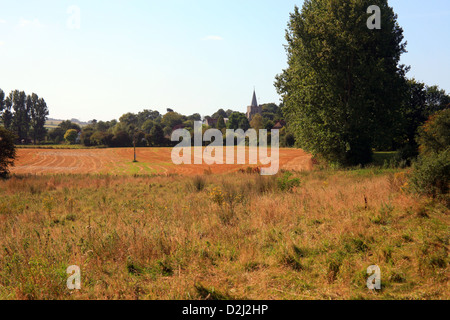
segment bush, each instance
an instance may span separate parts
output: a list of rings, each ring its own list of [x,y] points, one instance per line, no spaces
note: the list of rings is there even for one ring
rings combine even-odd
[[[435,197],[449,194],[450,172],[450,148],[448,148],[444,151],[439,153],[433,153],[420,156],[418,161],[415,163],[413,172],[410,181],[413,190],[419,193],[429,195]]]
[[[277,180],[278,188],[282,191],[290,192],[291,191],[296,187],[298,187],[300,185],[300,181],[298,178],[290,179],[292,175],[292,173],[290,172],[285,172],[284,175]]]
[[[196,192],[200,192],[204,190],[206,186],[207,183],[205,178],[201,176],[196,176],[191,182],[189,186],[190,191],[191,190],[195,190]]]

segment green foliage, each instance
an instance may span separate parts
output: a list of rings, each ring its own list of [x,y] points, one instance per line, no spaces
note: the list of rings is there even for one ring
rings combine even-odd
[[[218,111],[211,116],[211,118],[215,119],[219,119],[219,117],[226,118],[228,118],[227,112],[222,109],[219,109]]]
[[[48,134],[49,138],[54,142],[57,144],[63,141],[64,139],[64,135],[66,131],[65,131],[60,127],[56,127],[58,128],[51,129]]]
[[[263,121],[263,117],[259,114],[255,114],[257,115],[254,115],[250,123],[251,127],[256,130],[259,131],[259,130],[264,128]]]
[[[424,126],[419,129],[419,136],[417,140],[420,145],[421,152],[426,154],[433,153],[438,153],[443,151],[447,149],[450,145],[450,108],[445,110],[438,112],[430,117],[430,119],[426,122]]]
[[[97,131],[95,132],[94,132],[90,138],[90,142],[92,145],[99,146],[105,145],[107,146],[112,144],[113,135],[105,132]]]
[[[172,129],[176,126],[182,124],[186,119],[186,117],[178,113],[174,112],[167,112],[163,117],[161,121],[161,123],[164,127],[168,127]]]
[[[151,130],[149,136],[148,134],[147,138],[149,145],[154,146],[163,146],[165,143],[165,138],[163,130],[159,124],[156,124]]]
[[[232,113],[227,124],[227,129],[231,129],[236,130],[241,129],[245,131],[247,131],[250,127],[250,125],[246,115],[242,113],[237,112],[233,112],[235,113]]]
[[[40,98],[34,93],[27,98],[27,106],[30,111],[30,123],[32,130],[32,134],[34,145],[40,141],[44,140],[47,131],[44,126],[46,121],[49,114],[49,109],[48,111],[47,105],[44,99]]]
[[[321,0],[305,0],[301,13],[297,7],[291,15],[286,35],[287,41],[288,68],[277,76],[276,86],[284,101],[283,112],[290,128],[300,146],[315,155],[321,155],[325,160],[345,165],[367,164],[371,159],[373,146],[379,143],[380,138],[387,140],[394,135],[395,124],[400,115],[398,109],[403,99],[405,70],[399,63],[401,54],[406,51],[403,42],[403,30],[397,25],[396,16],[386,0],[368,1],[363,0],[347,1]],[[370,4],[377,4],[381,9],[382,30],[368,30],[366,23],[368,16],[364,14]]]
[[[439,198],[443,197],[449,200],[448,196],[450,185],[450,109],[446,109],[435,114],[419,129],[419,136],[417,140],[420,145],[421,154],[417,162],[415,163],[413,172],[410,180],[412,188],[417,192]]]
[[[279,190],[283,191],[284,192],[291,192],[294,188],[299,186],[300,184],[300,180],[299,178],[295,178],[291,179],[291,178],[293,174],[290,172],[285,172],[282,177],[281,177],[277,179],[277,183]]]
[[[73,129],[68,129],[64,136],[65,141],[66,141],[71,144],[75,144],[78,136],[78,134],[77,130]]]
[[[62,132],[66,132],[71,129],[75,130],[79,132],[81,131],[81,127],[77,124],[70,121],[71,120],[67,120],[62,122],[57,126],[59,127],[64,131]]]
[[[26,141],[27,139],[30,128],[30,107],[27,103],[27,97],[25,92],[16,90],[10,93],[10,100],[12,103],[12,109],[14,110],[14,114],[12,120],[12,128],[13,132],[17,134],[19,141]]]
[[[436,197],[444,195],[448,196],[450,180],[450,149],[448,146],[446,150],[439,153],[433,153],[421,155],[416,163],[415,163],[413,172],[410,181],[412,187],[416,192]]]
[[[226,124],[225,123],[224,118],[223,116],[219,116],[217,122],[217,128],[218,130],[222,130],[226,128]]]
[[[14,134],[0,126],[0,175],[6,173],[7,173],[7,168],[9,165],[13,165],[13,161],[15,158],[16,154],[14,142],[15,138]]]
[[[8,167],[14,165],[14,160],[16,156],[16,151],[14,142],[15,138],[13,134],[9,131],[0,126],[0,178],[6,178],[9,172]]]
[[[392,149],[400,149],[400,160],[406,160],[409,166],[411,161],[417,157],[419,153],[418,147],[421,142],[417,142],[416,136],[420,127],[424,125],[427,119],[433,114],[446,109],[450,100],[450,96],[436,86],[428,86],[423,83],[418,82],[414,79],[407,81],[407,88],[404,101],[401,106],[401,118],[395,127],[397,132],[393,142],[385,145],[376,146],[385,150]]]
[[[129,135],[126,131],[122,130],[120,130],[113,136],[111,144],[114,147],[129,147],[132,145],[132,141]]]

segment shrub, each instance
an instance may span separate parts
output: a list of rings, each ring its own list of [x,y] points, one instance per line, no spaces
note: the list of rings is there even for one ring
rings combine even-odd
[[[206,180],[204,177],[200,176],[196,176],[192,181],[190,185],[190,188],[198,192],[200,192],[204,190],[206,186]]]
[[[278,178],[277,182],[278,186],[279,189],[284,192],[285,191],[289,192],[293,190],[295,186],[296,187],[298,187],[300,185],[300,181],[298,178],[290,179],[291,178],[293,174],[290,172],[285,172],[283,176],[279,178]]]
[[[420,156],[419,160],[415,163],[410,182],[412,189],[417,192],[435,197],[441,195],[445,195],[449,193],[450,173],[450,148],[446,148],[448,149],[439,153],[434,153]]]

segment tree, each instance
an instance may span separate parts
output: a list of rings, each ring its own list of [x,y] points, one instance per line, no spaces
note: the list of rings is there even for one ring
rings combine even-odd
[[[33,139],[35,145],[37,141],[43,140],[46,134],[45,123],[49,114],[49,112],[45,100],[41,98],[41,100],[34,92],[29,98],[28,102],[32,105],[30,106],[31,122],[31,126],[33,134]]]
[[[70,129],[65,133],[64,138],[67,142],[71,144],[75,144],[78,136],[78,134],[77,130],[73,129]]]
[[[16,156],[16,151],[14,142],[15,138],[13,133],[7,130],[0,126],[0,178],[6,178],[9,173],[8,167],[14,165],[14,160]]]
[[[301,13],[297,6],[291,15],[286,34],[287,44],[288,68],[276,77],[276,87],[284,102],[283,112],[291,132],[296,136],[297,143],[308,152],[322,155],[326,160],[347,165],[364,164],[371,161],[373,146],[392,139],[395,125],[400,116],[399,109],[404,93],[406,67],[399,65],[400,55],[406,51],[403,41],[403,30],[399,27],[396,16],[386,0],[362,0],[346,1],[324,0],[305,0]],[[370,5],[378,5],[381,9],[381,20],[382,28],[378,30],[369,30],[366,23],[369,16],[364,14]]]
[[[155,124],[155,122],[153,120],[149,119],[147,120],[143,123],[142,127],[141,127],[144,132],[148,134],[149,134],[151,130]]]
[[[5,100],[4,102],[5,94],[4,92],[1,88],[0,90],[0,115],[1,115],[4,109],[5,105]]]
[[[67,121],[63,121],[57,126],[59,127],[64,131],[62,132],[67,132],[67,130],[73,129],[77,131],[81,131],[81,127],[77,124],[70,121],[71,120],[65,120]]]
[[[253,118],[250,123],[251,127],[259,132],[259,130],[264,128],[263,122],[263,118],[260,114],[256,114]]]
[[[448,208],[450,205],[450,197],[449,193],[450,187],[450,109],[444,109],[431,116],[427,122],[419,130],[418,142],[420,145],[420,155],[412,170],[410,181],[412,189],[417,192],[429,195],[444,200]]]
[[[422,154],[426,154],[439,153],[444,151],[450,148],[450,109],[446,109],[438,112],[430,117],[428,121],[420,128],[419,132],[419,136],[417,138],[417,142],[419,143]]]
[[[126,131],[120,130],[114,134],[114,135],[112,139],[112,146],[117,147],[129,147],[132,145],[132,141],[130,137]]]
[[[446,95],[445,91],[440,89],[436,86],[427,86],[423,83],[419,82],[414,79],[407,80],[407,89],[404,101],[401,107],[401,118],[396,127],[397,131],[393,142],[388,145],[384,146],[384,149],[400,149],[400,153],[402,160],[410,160],[416,157],[419,153],[418,149],[419,145],[416,141],[418,130],[430,116],[438,111],[443,110],[447,108],[447,101],[450,101],[450,96]]]
[[[80,138],[80,141],[82,145],[87,146],[92,146],[94,143],[92,139],[93,134],[99,131],[94,131],[94,128],[90,126],[88,127],[83,128]]]
[[[149,144],[150,145],[154,147],[160,147],[164,145],[165,141],[164,133],[163,130],[159,124],[156,124],[151,130],[149,135],[147,137]]]
[[[162,126],[171,128],[172,129],[176,126],[182,124],[186,119],[184,116],[178,113],[174,112],[167,112],[163,117],[161,122]]]
[[[13,115],[11,111],[12,103],[12,102],[10,97],[7,97],[4,102],[2,117],[2,121],[5,128],[5,129],[10,130],[12,129],[12,125]]]
[[[201,119],[202,119],[200,114],[198,113],[194,113],[196,114],[193,114],[187,117],[188,120],[195,121],[201,121]]]
[[[277,121],[282,119],[283,115],[280,107],[273,103],[268,103],[270,104],[265,104],[261,105],[262,112],[262,116],[265,121],[271,120],[272,121]]]
[[[52,129],[48,132],[48,136],[50,140],[57,144],[61,143],[64,139],[65,130],[64,132],[63,129],[59,127],[57,127]]]
[[[119,121],[127,126],[127,127],[132,125],[134,126],[138,126],[138,116],[132,113],[127,113],[123,115],[119,119]]]
[[[219,109],[218,111],[211,116],[211,118],[216,119],[218,119],[221,115],[223,118],[227,118],[228,117],[227,113],[223,109]]]
[[[219,116],[217,122],[217,129],[221,130],[221,131],[226,128],[226,124],[225,123],[224,118],[223,116]]]
[[[112,144],[113,135],[105,132],[99,131],[95,131],[90,137],[90,143],[93,145],[102,146],[100,145],[109,146]]]
[[[235,113],[232,113],[227,124],[227,128],[235,130],[240,129],[247,131],[250,127],[250,125],[247,118],[245,114],[237,112],[233,112]]]
[[[137,114],[138,126],[141,127],[145,122],[149,120],[156,121],[160,120],[161,116],[159,112],[157,111],[156,111],[145,109],[144,111],[140,112]]]
[[[31,107],[30,102],[25,93],[26,92],[16,90],[10,93],[10,98],[14,112],[12,119],[12,129],[16,134],[20,142],[21,141],[25,141],[27,140],[30,127],[30,109]]]

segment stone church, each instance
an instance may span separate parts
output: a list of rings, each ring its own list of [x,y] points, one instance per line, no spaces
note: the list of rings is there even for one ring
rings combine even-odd
[[[254,115],[255,116],[257,114],[262,114],[262,108],[258,104],[256,96],[256,92],[254,91],[251,105],[247,107],[247,114],[246,114],[249,121],[251,121]]]

